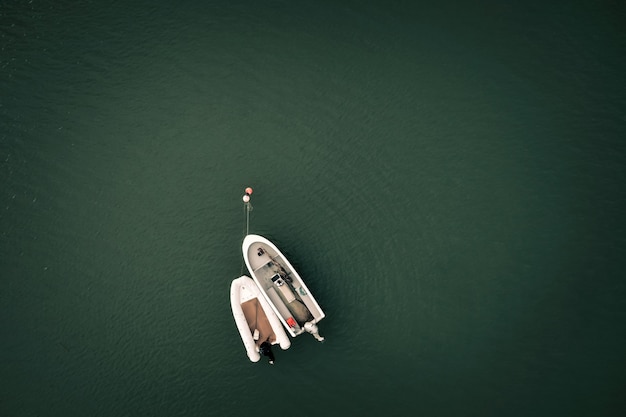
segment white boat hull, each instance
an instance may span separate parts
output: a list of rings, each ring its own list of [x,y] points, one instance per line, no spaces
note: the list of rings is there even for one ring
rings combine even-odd
[[[262,236],[250,234],[245,237],[242,246],[243,256],[247,267],[251,275],[261,292],[276,314],[283,326],[293,338],[306,331],[312,333],[319,341],[324,340],[317,333],[315,324],[324,318],[325,314],[295,269],[277,247],[271,242]]]
[[[266,340],[273,345],[277,344],[284,350],[288,349],[291,343],[280,321],[254,281],[249,276],[241,276],[231,282],[231,306],[235,322],[241,336],[247,355],[252,362],[258,362],[261,357],[258,347]],[[255,341],[255,332],[259,336]]]

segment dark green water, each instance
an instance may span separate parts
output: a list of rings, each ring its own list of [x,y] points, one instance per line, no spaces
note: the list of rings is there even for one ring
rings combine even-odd
[[[618,416],[626,412],[626,284],[624,280],[626,183],[626,8],[621,1],[512,2],[150,1],[3,1],[0,9],[0,416],[596,416]],[[241,198],[245,185],[254,187],[251,231],[272,239],[297,267],[328,316],[320,325],[324,345],[305,335],[294,339],[290,351],[278,351],[276,366],[249,362],[231,316],[228,285],[242,272],[241,242],[244,224]]]

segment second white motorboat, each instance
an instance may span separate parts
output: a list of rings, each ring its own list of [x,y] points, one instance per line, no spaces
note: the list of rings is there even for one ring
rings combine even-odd
[[[260,291],[256,283],[249,276],[242,276],[232,281],[230,290],[231,306],[233,315],[249,359],[253,362],[259,361],[262,355],[267,356],[270,364],[274,364],[274,356],[271,350],[271,346],[277,344],[284,350],[290,348],[291,342],[274,311]]]

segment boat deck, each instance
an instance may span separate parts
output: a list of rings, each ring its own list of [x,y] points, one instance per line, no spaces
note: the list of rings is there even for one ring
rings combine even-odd
[[[255,244],[250,247],[248,260],[249,259],[251,266],[255,271],[265,266],[267,266],[273,261],[273,257],[268,253],[267,249],[265,249],[259,244]]]

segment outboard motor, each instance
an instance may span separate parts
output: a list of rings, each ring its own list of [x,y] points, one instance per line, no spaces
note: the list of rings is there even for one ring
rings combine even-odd
[[[320,336],[318,332],[319,332],[318,326],[315,323],[311,322],[306,322],[303,327],[304,327],[304,330],[313,335],[317,341],[323,342],[324,341],[324,337]]]
[[[259,352],[264,356],[267,356],[268,358],[269,363],[273,365],[275,357],[271,349],[271,345],[269,342],[265,341],[260,346]]]

